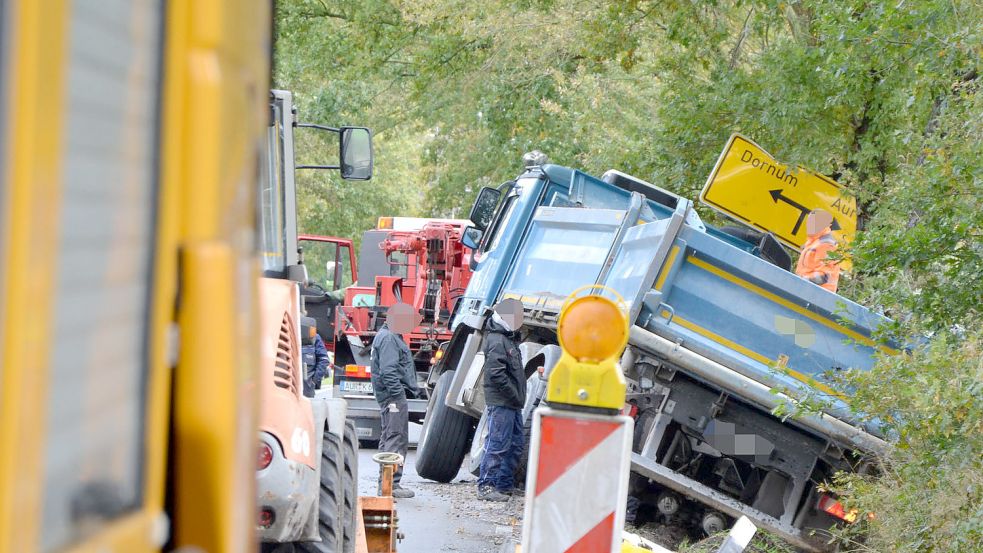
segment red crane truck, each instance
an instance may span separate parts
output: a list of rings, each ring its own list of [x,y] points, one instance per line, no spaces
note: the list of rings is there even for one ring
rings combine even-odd
[[[343,305],[336,310],[334,355],[336,397],[344,397],[349,405],[349,418],[355,421],[359,439],[368,443],[377,442],[381,431],[379,410],[373,396],[370,369],[370,351],[373,338],[384,323],[387,308],[401,301],[414,306],[423,318],[420,325],[404,337],[411,349],[422,382],[438,355],[440,343],[449,340],[452,334],[449,324],[458,300],[464,292],[471,278],[470,253],[460,242],[463,230],[472,224],[467,220],[382,217],[377,228],[364,233],[359,261],[358,284],[347,288]],[[418,423],[426,412],[426,398],[409,399],[410,420]]]

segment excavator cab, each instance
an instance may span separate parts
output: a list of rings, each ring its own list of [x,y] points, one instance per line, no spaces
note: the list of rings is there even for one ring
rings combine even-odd
[[[264,551],[284,548],[308,552],[350,551],[355,544],[358,501],[355,474],[358,461],[358,438],[354,425],[345,421],[349,407],[345,400],[331,396],[330,387],[305,397],[303,383],[308,381],[308,371],[302,351],[325,321],[316,313],[331,300],[324,272],[333,261],[334,277],[338,276],[338,259],[321,259],[316,252],[305,255],[297,227],[297,204],[295,171],[305,169],[337,170],[347,180],[368,180],[372,171],[371,132],[361,127],[334,127],[298,122],[291,91],[272,90],[270,96],[265,173],[259,184],[263,276],[258,282],[260,311],[259,422],[259,462],[256,471],[258,505],[257,530]],[[338,162],[332,165],[302,165],[295,162],[295,132],[299,127],[335,133],[339,138]]]

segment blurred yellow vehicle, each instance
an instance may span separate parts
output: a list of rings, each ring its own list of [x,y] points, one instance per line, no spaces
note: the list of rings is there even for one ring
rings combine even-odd
[[[255,191],[268,122],[271,3],[228,0],[116,1],[0,0],[0,387],[0,552],[99,551],[139,552],[178,549],[236,553],[255,550],[258,323]]]

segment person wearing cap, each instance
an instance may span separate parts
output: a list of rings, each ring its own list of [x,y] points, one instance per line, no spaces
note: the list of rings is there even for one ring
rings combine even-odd
[[[483,385],[488,421],[488,434],[485,444],[485,451],[481,461],[478,484],[478,499],[490,501],[507,501],[514,485],[514,475],[524,448],[524,439],[522,413],[526,394],[526,378],[517,342],[523,319],[522,303],[514,299],[508,299],[499,303],[485,324],[486,333],[483,342],[484,363],[483,368]]]
[[[829,253],[833,251],[839,246],[833,234],[831,226],[833,219],[832,215],[822,209],[810,211],[806,223],[806,227],[808,238],[802,247],[795,271],[797,275],[832,292],[836,292],[840,273],[839,261],[829,259]]]
[[[413,355],[401,335],[412,331],[422,319],[413,307],[404,303],[398,303],[388,309],[385,323],[373,339],[371,350],[371,380],[375,397],[381,409],[381,434],[378,448],[380,452],[394,452],[406,458],[409,435],[407,398],[420,397]],[[415,495],[413,491],[401,487],[402,466],[398,465],[393,478],[393,498],[410,498]],[[380,465],[380,490],[382,465]]]

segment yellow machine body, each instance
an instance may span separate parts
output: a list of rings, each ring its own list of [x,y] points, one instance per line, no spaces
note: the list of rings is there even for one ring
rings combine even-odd
[[[0,4],[0,266],[0,553],[82,551],[141,553],[173,548],[218,553],[255,551],[256,371],[258,262],[254,248],[256,156],[263,143],[269,81],[270,3],[215,0],[72,2],[65,0],[12,0]]]

